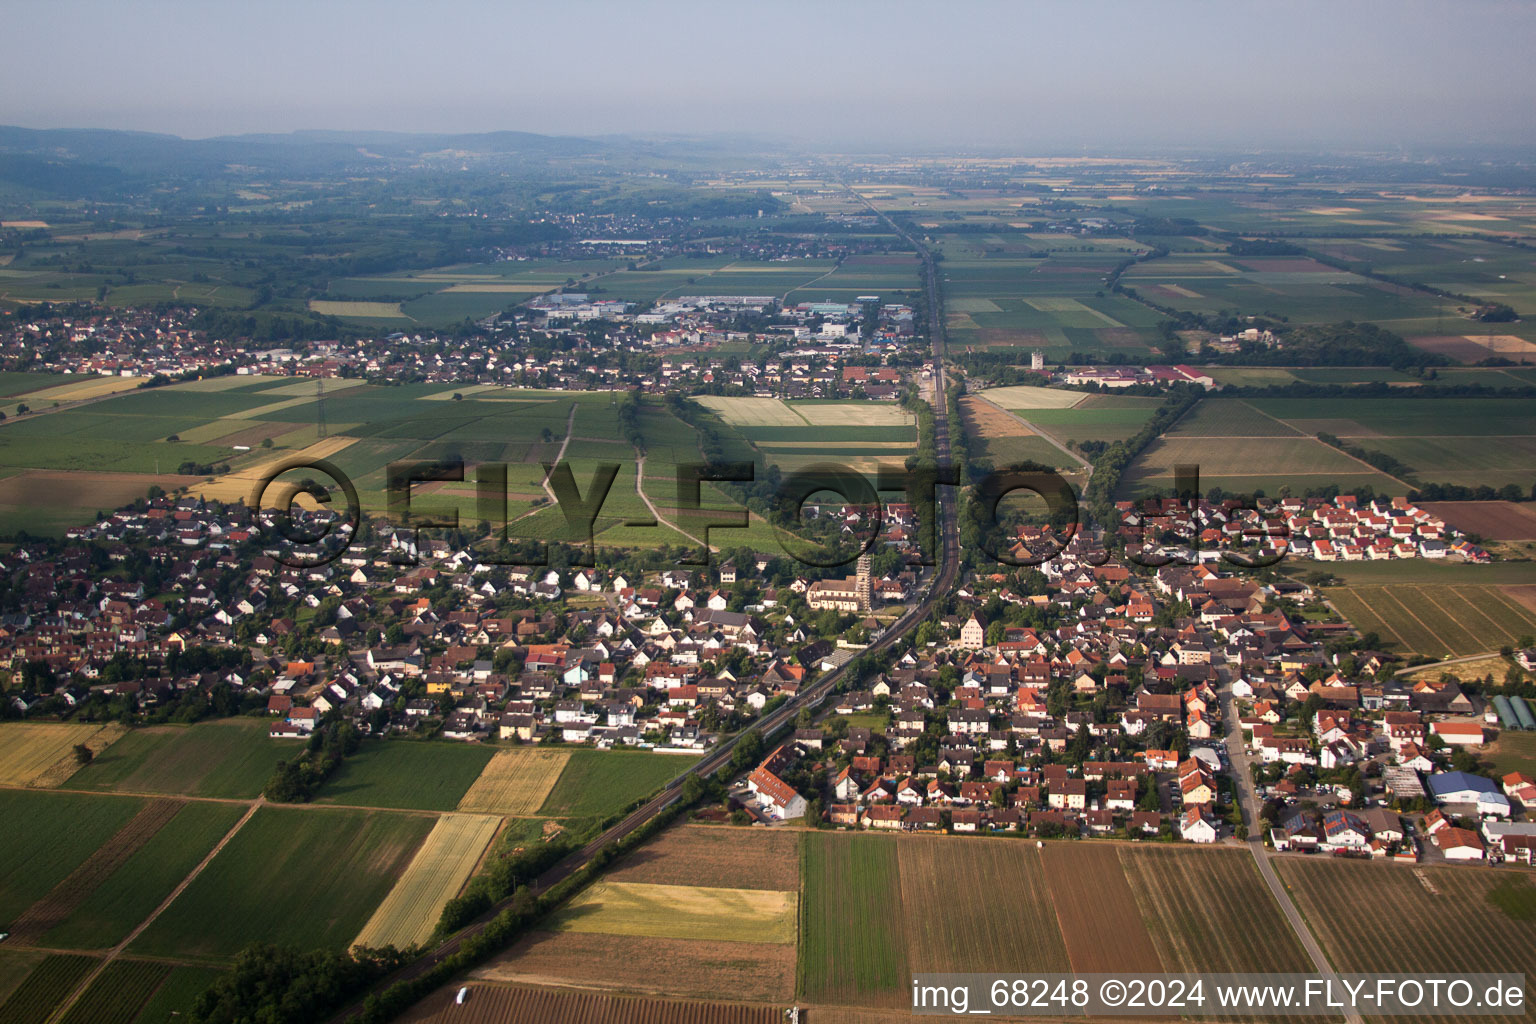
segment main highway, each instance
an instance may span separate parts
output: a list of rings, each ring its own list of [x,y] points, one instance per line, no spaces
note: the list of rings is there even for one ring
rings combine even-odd
[[[833,669],[804,690],[730,739],[722,742],[673,779],[657,795],[532,881],[536,890],[542,891],[570,876],[607,847],[636,831],[680,799],[682,782],[690,775],[706,776],[727,765],[738,742],[750,732],[768,738],[793,721],[802,708],[814,708],[835,692],[846,671],[846,665]],[[938,599],[953,590],[959,566],[958,501],[954,487],[939,486],[935,505],[938,519],[939,549],[934,573],[920,597],[865,653],[877,654],[892,647],[928,617]],[[936,263],[928,250],[882,213],[875,211],[895,233],[915,248],[922,262],[927,298],[928,327],[932,348],[934,455],[939,467],[951,466],[944,359],[947,347]],[[466,942],[483,931],[512,901],[508,896],[452,936],[376,984],[377,991],[419,977],[459,951]],[[337,1014],[332,1021],[344,1021],[361,1013],[361,1000]]]

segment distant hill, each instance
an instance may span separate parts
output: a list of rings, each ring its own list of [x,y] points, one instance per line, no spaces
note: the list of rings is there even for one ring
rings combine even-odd
[[[280,175],[327,175],[430,166],[484,165],[492,167],[645,152],[651,145],[619,139],[594,140],[509,131],[477,134],[312,131],[283,134],[257,134],[195,139],[145,132],[105,130],[39,130],[0,125],[0,180],[57,197],[84,196],[154,180],[248,176],[253,172]]]

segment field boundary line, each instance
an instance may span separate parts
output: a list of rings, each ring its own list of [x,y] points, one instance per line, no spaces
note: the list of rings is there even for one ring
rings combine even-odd
[[[574,421],[580,403],[573,400],[568,418],[566,435],[550,466],[559,465],[563,460],[574,431]],[[541,485],[552,502],[558,504],[558,498],[549,483],[551,473],[545,473]]]
[[[1269,419],[1288,430],[1295,436],[1304,437],[1309,436],[1293,425],[1273,415],[1268,413],[1254,405],[1246,399],[1237,399],[1241,404],[1262,417]]]
[[[36,901],[11,923],[11,939],[26,944],[31,937],[40,938],[63,923],[105,884],[107,880],[152,839],[186,806],[186,802],[170,797],[162,797],[146,802],[140,810],[88,857],[40,899]]]
[[[833,267],[824,273],[814,278],[788,290],[779,297],[780,303],[786,303],[789,296],[795,292],[808,288],[818,282],[831,276],[840,269],[846,257],[837,260]]]
[[[711,552],[718,552],[720,548],[711,545],[684,530],[679,526],[663,517],[643,489],[643,478],[646,456],[636,451],[636,492],[657,521]]]
[[[1002,413],[1011,417],[1030,429],[1034,436],[1041,437],[1077,463],[1080,467],[1085,468],[1091,473],[1092,469],[1091,464],[1054,437],[1041,431],[1037,426],[1031,423],[1018,413],[1012,410],[1005,409],[980,395],[969,396],[987,404]]]
[[[108,951],[46,1020],[44,1024],[56,1024],[64,1018],[98,976],[170,906],[182,894],[265,803],[265,797],[261,796],[252,802],[246,812],[192,870],[150,914],[122,940]]]
[[[1386,619],[1375,612],[1370,607],[1356,592],[1359,588],[1346,587],[1343,592],[1362,604],[1367,614],[1374,616],[1376,620],[1385,631],[1391,634],[1404,649],[1411,650],[1412,646],[1398,633]],[[1358,631],[1360,627],[1359,616],[1350,615],[1342,611],[1325,593],[1324,600],[1325,605],[1342,619],[1347,622]]]
[[[1314,435],[1309,435],[1283,420],[1268,413],[1242,398],[1243,403],[1256,412],[1295,432],[1296,436],[1309,439],[1315,443],[1338,452],[1370,471],[1381,475],[1411,490],[1417,489],[1412,484],[1392,474],[1378,468],[1348,452],[1343,449],[1328,445]],[[1306,474],[1310,475],[1328,475],[1326,474]]]
[[[1510,632],[1508,628],[1497,622],[1476,603],[1461,592],[1464,589],[1475,587],[1479,590],[1478,597],[1495,601],[1502,607],[1515,612],[1522,618],[1527,618],[1527,613],[1525,609],[1511,606],[1508,599],[1496,585],[1461,584],[1463,585],[1446,585],[1448,589],[1476,612],[1513,643],[1517,640],[1518,635]]]
[[[1475,644],[1479,635],[1457,616],[1447,607],[1434,598],[1433,594],[1425,590],[1424,586],[1418,585],[1412,588],[1421,596],[1430,603],[1448,619],[1466,632],[1470,640]]]
[[[1444,587],[1452,596],[1461,601],[1473,613],[1484,620],[1492,628],[1496,635],[1501,635],[1512,643],[1515,639],[1514,635],[1487,615],[1472,601],[1452,586]],[[1474,640],[1478,639],[1479,634],[1451,612],[1449,608],[1444,606],[1429,593],[1425,593],[1426,598],[1450,618],[1465,629]],[[1417,588],[1423,593],[1423,586]]]
[[[1410,618],[1421,627],[1426,637],[1430,638],[1443,649],[1446,655],[1455,655],[1455,651],[1447,644],[1392,592],[1385,585],[1380,588],[1383,599],[1389,599]],[[1429,653],[1419,649],[1418,653]]]

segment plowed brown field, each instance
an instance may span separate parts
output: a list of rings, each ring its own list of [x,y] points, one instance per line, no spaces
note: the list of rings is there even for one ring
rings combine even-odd
[[[608,877],[614,881],[728,888],[797,891],[799,887],[799,834],[795,832],[702,825],[684,825],[672,829],[626,858]]]
[[[666,939],[570,932],[534,932],[518,942],[510,951],[473,972],[473,977],[486,980],[645,993],[690,998],[713,998],[725,993],[744,1001],[788,1004],[795,994],[795,951],[792,945]]]
[[[1073,843],[1047,843],[1040,853],[1072,971],[1076,973],[1115,972],[1158,972],[1164,969],[1125,875],[1115,845],[1079,842]]]

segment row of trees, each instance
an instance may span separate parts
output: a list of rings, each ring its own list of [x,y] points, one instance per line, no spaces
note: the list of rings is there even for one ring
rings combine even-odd
[[[361,734],[352,722],[331,717],[311,733],[306,750],[297,758],[280,761],[264,789],[267,799],[280,803],[308,802],[320,787],[340,766],[347,757],[356,753],[361,744]]]

